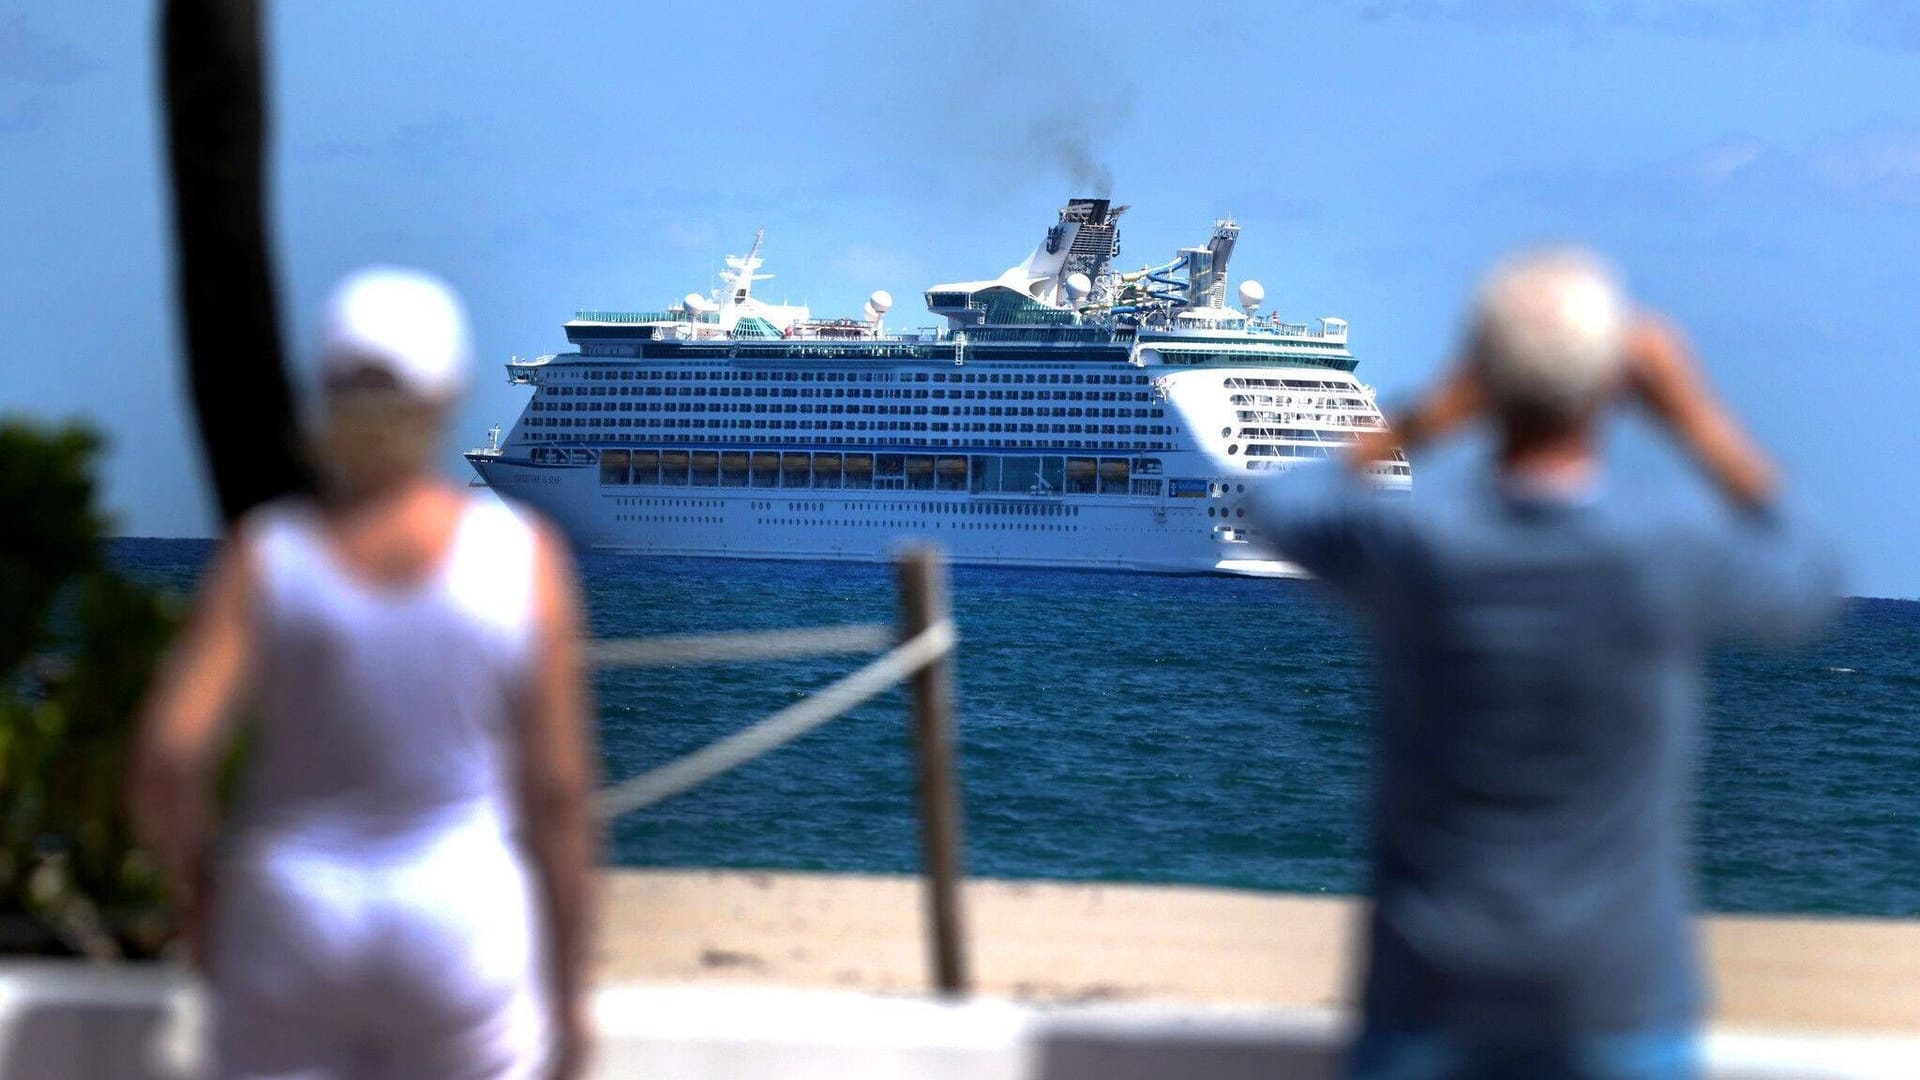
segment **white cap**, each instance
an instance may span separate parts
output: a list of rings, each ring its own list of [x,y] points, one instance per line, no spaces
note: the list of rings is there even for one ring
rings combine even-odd
[[[465,389],[471,364],[471,335],[465,312],[454,290],[438,278],[419,270],[397,267],[367,267],[348,274],[335,287],[326,304],[317,352],[321,379],[370,367],[390,374],[405,394],[438,402],[450,399]]]

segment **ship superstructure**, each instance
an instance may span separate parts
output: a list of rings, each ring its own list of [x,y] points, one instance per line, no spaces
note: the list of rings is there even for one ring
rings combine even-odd
[[[937,541],[959,563],[1288,575],[1295,570],[1264,551],[1246,513],[1246,486],[1260,474],[1324,456],[1383,422],[1371,389],[1356,380],[1345,321],[1330,317],[1302,325],[1259,313],[1265,290],[1249,279],[1225,302],[1238,225],[1218,220],[1208,240],[1159,265],[1117,271],[1120,207],[1105,199],[1073,199],[1027,258],[993,279],[933,285],[924,298],[944,327],[889,333],[890,294],[875,291],[860,318],[816,319],[806,307],[770,304],[752,294],[761,275],[763,235],[745,256],[727,258],[716,288],[654,312],[579,311],[564,327],[574,351],[508,363],[509,379],[533,395],[509,431],[466,455],[485,483],[542,509],[593,550],[717,557],[882,560],[912,536]],[[1388,495],[1410,488],[1410,469],[1398,459],[1373,465],[1373,478]]]

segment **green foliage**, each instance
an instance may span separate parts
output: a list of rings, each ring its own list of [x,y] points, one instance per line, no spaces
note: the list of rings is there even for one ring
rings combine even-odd
[[[78,425],[53,430],[19,421],[0,421],[0,537],[0,952],[81,953],[98,956],[153,956],[172,934],[154,864],[136,843],[126,809],[124,787],[138,702],[176,620],[164,597],[103,567],[103,520],[94,507],[93,464],[101,442]]]
[[[92,510],[94,491],[90,467],[100,442],[91,432],[76,426],[50,431],[15,422],[0,423],[0,504],[8,509],[0,519],[0,671],[15,672],[30,651],[41,645],[48,612],[62,585],[98,564],[98,539],[103,526]]]

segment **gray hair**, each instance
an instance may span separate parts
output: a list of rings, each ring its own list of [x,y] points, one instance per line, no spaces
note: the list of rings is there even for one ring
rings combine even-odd
[[[1561,424],[1577,420],[1610,392],[1620,375],[1630,309],[1613,269],[1597,255],[1580,248],[1557,248],[1524,253],[1501,262],[1490,272],[1480,287],[1471,319],[1469,354],[1495,409],[1504,415],[1524,414],[1538,420]]]

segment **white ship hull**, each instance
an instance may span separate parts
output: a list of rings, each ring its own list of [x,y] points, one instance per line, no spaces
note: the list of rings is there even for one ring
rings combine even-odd
[[[601,486],[594,466],[553,466],[479,457],[474,465],[490,486],[545,513],[589,551],[679,557],[872,562],[889,561],[905,544],[936,543],[951,561],[965,565],[1102,569],[1162,573],[1215,573],[1268,577],[1303,577],[1297,567],[1261,552],[1226,515],[1239,508],[1229,492],[1218,498],[1149,499],[1112,496],[981,496],[965,492]]]

